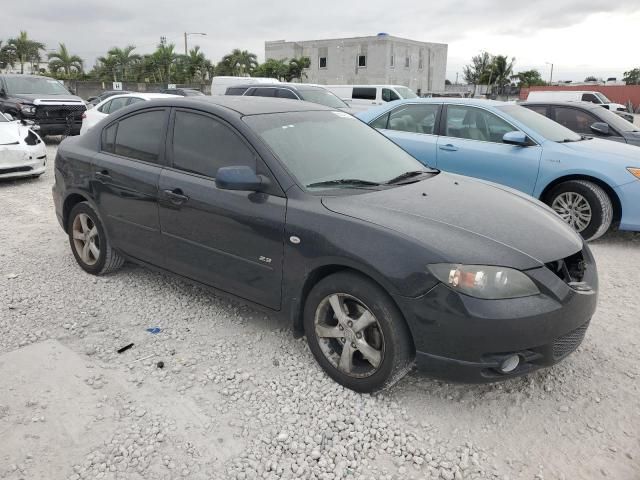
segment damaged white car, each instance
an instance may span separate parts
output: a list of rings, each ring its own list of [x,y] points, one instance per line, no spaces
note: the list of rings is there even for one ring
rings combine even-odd
[[[47,154],[45,145],[40,137],[27,122],[17,121],[0,113],[0,179],[20,177],[38,177],[45,172]]]

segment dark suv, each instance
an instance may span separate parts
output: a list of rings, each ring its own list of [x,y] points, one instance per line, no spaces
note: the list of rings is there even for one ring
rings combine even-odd
[[[327,89],[320,86],[302,84],[286,83],[276,83],[272,84],[259,84],[237,85],[227,88],[225,95],[236,95],[277,98],[308,101],[314,103],[352,113],[352,109],[341,99]]]
[[[82,122],[82,116],[86,109],[86,105],[80,97],[73,95],[57,80],[51,78],[32,75],[5,74],[0,76],[0,112],[9,114],[18,119],[32,121],[39,126],[39,132],[41,136],[62,134],[67,135],[79,135]]]
[[[587,136],[616,141],[633,145],[640,146],[640,128],[629,122],[617,114],[596,104],[588,102],[551,101],[547,102],[537,101],[519,103],[520,105],[543,115],[577,133]]]

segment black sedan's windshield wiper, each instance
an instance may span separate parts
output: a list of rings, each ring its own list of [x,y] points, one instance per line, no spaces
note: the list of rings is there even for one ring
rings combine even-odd
[[[377,186],[381,184],[372,181],[357,179],[335,179],[325,181],[317,182],[306,185],[306,187],[310,188],[314,187],[331,186],[335,185],[370,186]]]
[[[390,185],[395,184],[407,179],[419,176],[420,175],[434,173],[438,172],[434,170],[426,171],[428,170],[421,170],[419,171],[411,171],[405,172],[384,183]]]

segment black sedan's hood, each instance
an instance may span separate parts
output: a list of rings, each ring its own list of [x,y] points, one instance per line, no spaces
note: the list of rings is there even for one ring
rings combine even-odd
[[[390,229],[420,242],[434,254],[434,262],[499,265],[522,269],[534,268],[546,263],[564,258],[580,250],[583,245],[583,240],[552,211],[533,198],[499,185],[441,172],[430,179],[386,190],[357,195],[325,197],[321,200],[326,208],[334,212],[363,220]]]

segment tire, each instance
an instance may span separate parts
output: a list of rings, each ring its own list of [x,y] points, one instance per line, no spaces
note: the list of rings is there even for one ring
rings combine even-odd
[[[358,392],[369,393],[389,388],[404,376],[412,366],[415,354],[410,333],[404,318],[387,293],[378,285],[365,277],[355,273],[341,272],[326,277],[313,287],[306,300],[303,321],[309,347],[317,361],[326,373],[339,384]],[[342,310],[341,323],[337,319],[333,306],[336,301]],[[342,362],[343,357],[352,359],[347,362]],[[366,358],[363,350],[373,362]]]
[[[613,216],[613,208],[611,200],[603,188],[596,184],[585,180],[571,180],[560,184],[554,187],[545,198],[545,202],[581,235],[587,241],[594,240],[605,234],[612,224]],[[584,205],[582,198],[588,206],[588,210],[583,210],[579,212],[574,208],[567,208],[567,199],[575,198],[574,205]],[[583,227],[584,217],[580,219],[575,215],[581,212],[583,213],[590,212],[590,217],[587,224]]]
[[[67,230],[70,246],[76,260],[82,269],[91,274],[96,275],[106,274],[116,270],[123,265],[124,259],[111,246],[99,217],[93,208],[86,202],[82,202],[75,205],[69,215]],[[94,250],[90,245],[85,252],[83,246],[88,242],[93,244]],[[83,232],[87,234],[83,239],[76,235]]]

